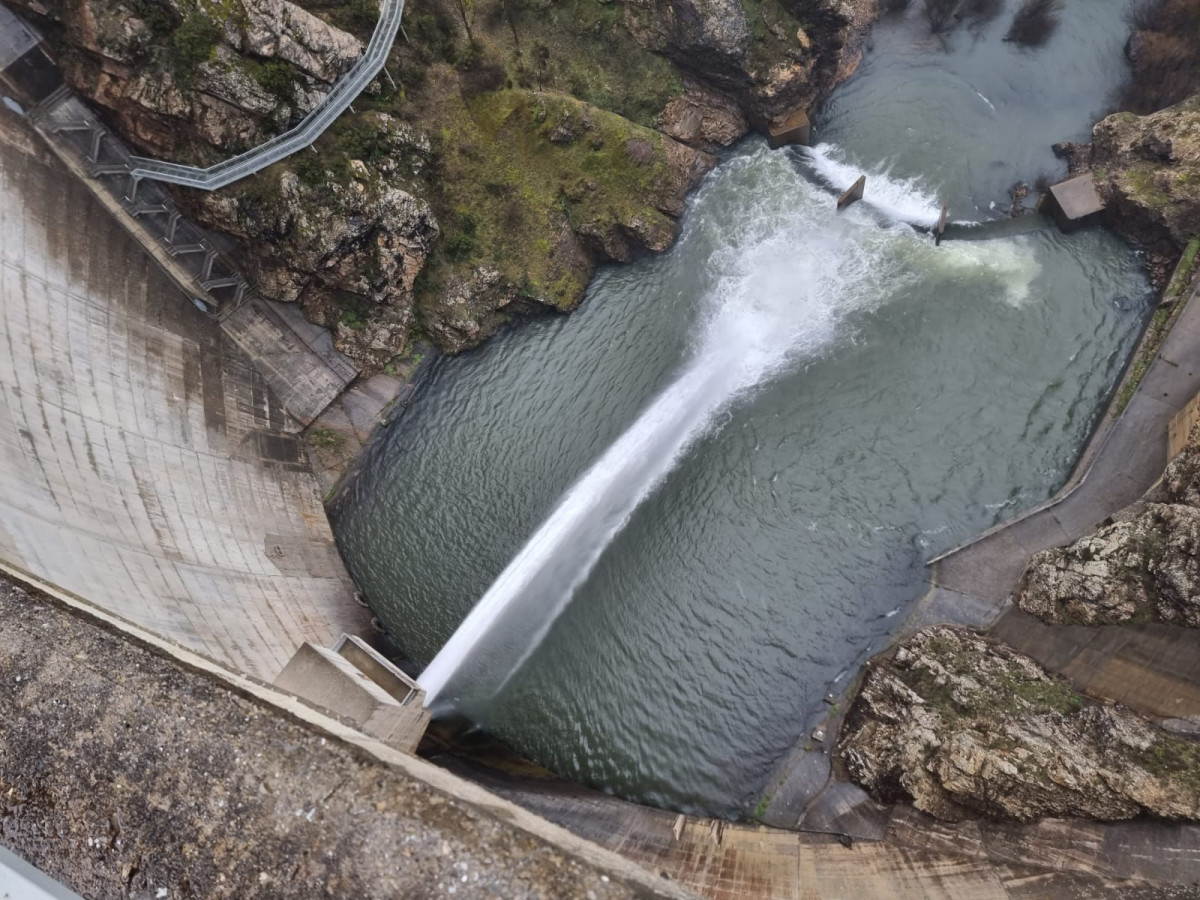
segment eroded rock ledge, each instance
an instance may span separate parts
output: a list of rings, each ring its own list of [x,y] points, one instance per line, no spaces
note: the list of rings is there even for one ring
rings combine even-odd
[[[1015,591],[1014,600],[1020,608],[1053,624],[1102,624],[1154,620],[1200,628],[1200,425],[1193,428],[1181,453],[1169,465],[1160,484],[1145,499],[1115,516],[1112,521],[1069,546],[1047,550],[1034,556]]]
[[[1042,817],[1082,817],[1112,821],[1147,815],[1174,820],[1200,819],[1200,746],[1172,735],[1123,707],[1093,704],[1029,658],[1001,644],[959,627],[927,627],[899,646],[892,658],[876,662],[868,669],[861,692],[850,711],[836,754],[851,778],[881,802],[910,802],[918,809],[948,821],[985,817],[1028,821]]]

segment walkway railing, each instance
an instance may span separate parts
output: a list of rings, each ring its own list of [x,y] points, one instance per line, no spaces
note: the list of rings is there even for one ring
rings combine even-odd
[[[267,141],[253,149],[207,168],[203,168],[133,156],[130,175],[137,179],[143,178],[172,183],[205,190],[215,190],[248,176],[312,144],[378,74],[385,64],[401,24],[405,0],[381,0],[380,18],[363,55],[322,100],[297,126]]]

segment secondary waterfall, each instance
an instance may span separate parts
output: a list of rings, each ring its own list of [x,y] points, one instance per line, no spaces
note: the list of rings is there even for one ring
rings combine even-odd
[[[717,414],[733,400],[791,362],[816,353],[833,342],[849,313],[878,301],[908,277],[893,256],[903,247],[911,250],[923,240],[899,222],[882,227],[863,211],[835,216],[832,196],[807,183],[784,154],[763,150],[729,164],[764,169],[756,190],[747,193],[741,214],[719,227],[723,239],[707,259],[711,287],[692,358],[676,378],[568,491],[542,525],[507,566],[419,678],[430,705],[446,698],[448,684],[466,664],[489,682],[471,689],[499,691],[539,644],[613,538],[639,504],[672,469],[685,450],[711,426]],[[868,192],[877,214],[927,224],[936,218],[938,205],[913,182],[897,181],[878,171],[868,176]],[[836,161],[828,146],[810,154],[820,175],[836,184],[850,168]]]

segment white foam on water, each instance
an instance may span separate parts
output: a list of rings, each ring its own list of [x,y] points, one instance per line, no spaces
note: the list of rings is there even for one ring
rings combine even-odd
[[[849,162],[841,149],[833,145],[823,143],[804,150],[818,176],[837,192],[845,192],[862,174],[867,176],[863,198],[860,202],[877,210],[893,221],[908,223],[930,228],[936,225],[940,217],[941,208],[937,198],[916,179],[907,179],[892,175],[889,170],[881,166],[863,167]]]
[[[459,692],[447,691],[452,684],[468,689],[472,697],[497,694],[535,650],[639,504],[663,481],[691,445],[713,428],[721,413],[740,397],[800,359],[812,358],[852,332],[852,315],[896,297],[925,268],[928,239],[905,225],[882,226],[867,216],[837,216],[827,195],[798,174],[786,155],[763,148],[723,165],[698,194],[684,233],[669,260],[672,270],[700,274],[702,303],[691,355],[676,378],[564,494],[556,507],[489,588],[419,679],[430,705],[460,702]],[[927,198],[912,192],[903,196],[908,212],[932,209]]]
[[[1033,283],[1041,272],[1041,266],[1027,238],[1019,237],[986,241],[947,241],[935,250],[931,250],[923,264],[928,267],[928,274],[937,277],[979,280],[980,275],[985,275],[1001,286],[998,296],[1011,307],[1020,308],[1029,300]]]

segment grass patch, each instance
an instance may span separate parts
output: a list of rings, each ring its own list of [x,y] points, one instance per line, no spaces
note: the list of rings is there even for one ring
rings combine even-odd
[[[1022,677],[1014,667],[1008,671],[980,672],[975,654],[957,640],[936,636],[929,639],[925,652],[954,674],[973,678],[979,685],[969,705],[963,707],[954,695],[954,688],[949,682],[939,683],[934,672],[922,667],[905,670],[899,673],[902,679],[949,723],[964,718],[996,718],[1007,715],[1056,713],[1066,715],[1083,708],[1083,698],[1065,682],[1053,677],[1043,679]]]
[[[437,108],[437,176],[433,183],[445,234],[435,266],[421,288],[436,292],[447,277],[482,262],[497,268],[510,284],[523,286],[523,291],[566,309],[574,306],[586,285],[586,273],[575,263],[561,259],[555,244],[565,228],[585,226],[604,232],[637,218],[652,224],[670,221],[648,201],[668,170],[658,133],[637,127],[625,119],[567,97],[514,90],[485,93],[465,102],[460,96],[447,97]],[[648,160],[638,163],[626,146],[633,138],[646,142],[650,149]]]
[[[1158,184],[1156,178],[1159,169],[1151,164],[1140,164],[1128,170],[1124,179],[1132,191],[1145,206],[1162,207],[1169,203],[1171,198]]]
[[[1196,271],[1197,262],[1200,255],[1200,238],[1193,238],[1186,247],[1177,266],[1173,277],[1164,295],[1168,299],[1177,299],[1191,283]]]
[[[347,439],[343,433],[332,428],[320,427],[313,427],[306,433],[310,445],[318,449],[334,452],[340,451],[345,447]]]
[[[1200,790],[1200,745],[1168,734],[1159,734],[1151,745],[1144,750],[1131,753],[1131,760],[1154,776],[1183,785],[1193,791]]]
[[[1120,416],[1128,404],[1154,359],[1169,329],[1169,325],[1173,319],[1174,307],[1159,307],[1153,315],[1137,356],[1131,365],[1127,375],[1123,382],[1113,408],[1114,417]]]
[[[772,799],[771,794],[764,794],[759,800],[751,814],[751,818],[756,821],[761,821],[767,810]]]
[[[547,5],[509,0],[497,3],[479,2],[475,13],[483,24],[481,39],[493,42],[496,56],[504,58],[513,87],[557,90],[648,127],[671,99],[682,92],[682,80],[677,70],[665,59],[644,49],[633,36],[629,26],[637,23],[640,13],[636,6],[597,0],[563,0]]]

